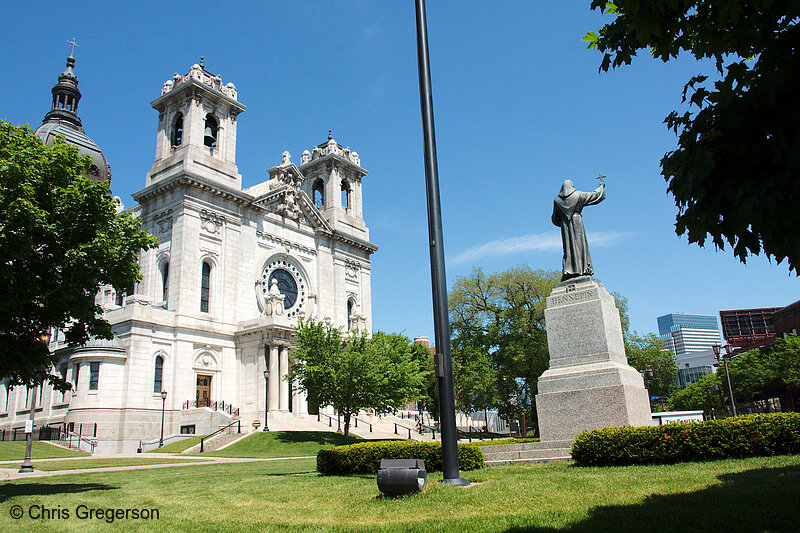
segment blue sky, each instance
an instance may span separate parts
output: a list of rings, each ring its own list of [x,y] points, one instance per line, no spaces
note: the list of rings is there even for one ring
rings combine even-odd
[[[589,0],[503,2],[465,1],[428,1],[428,23],[448,282],[478,266],[492,272],[527,262],[532,268],[560,269],[561,247],[558,231],[550,222],[553,198],[567,177],[581,190],[594,189],[598,173],[607,174],[607,200],[583,212],[596,273],[607,288],[629,298],[632,329],[654,333],[657,316],[672,312],[716,315],[720,309],[781,306],[797,300],[800,284],[787,267],[756,256],[743,265],[725,251],[691,245],[674,234],[675,205],[658,170],[661,157],[676,146],[676,139],[661,122],[679,104],[682,86],[691,75],[712,70],[685,57],[665,64],[643,56],[624,69],[599,74],[600,54],[588,50],[581,37],[603,25],[604,17],[588,9]],[[37,126],[49,108],[51,90],[69,52],[68,39],[78,40],[76,71],[83,96],[79,109],[86,132],[104,151],[112,166],[112,190],[131,206],[130,194],[142,188],[154,157],[157,114],[149,105],[175,71],[184,74],[204,55],[206,69],[235,84],[247,111],[239,118],[237,162],[245,187],[263,181],[286,149],[296,162],[303,150],[324,141],[330,128],[336,141],[357,151],[368,174],[364,180],[364,213],[373,241],[382,247],[373,257],[373,328],[433,337],[423,160],[413,0],[334,1],[179,2],[4,2],[0,65],[5,80],[0,119]]]

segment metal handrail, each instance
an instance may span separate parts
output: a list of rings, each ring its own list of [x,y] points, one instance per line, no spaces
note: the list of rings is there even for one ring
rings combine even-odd
[[[369,432],[372,433],[373,431],[373,427],[372,423],[365,421],[361,421],[369,426]],[[353,426],[357,428],[359,419],[358,420],[357,416],[352,416],[352,418],[355,422]]]
[[[210,399],[200,400],[194,399],[196,400],[187,400],[183,402],[182,408],[185,410],[192,408],[197,408],[208,407],[215,411],[221,411],[232,416],[239,416],[239,408],[234,408],[233,405],[224,401],[211,401]]]
[[[398,428],[399,427],[407,430],[408,432],[408,440],[412,439],[411,434],[412,431],[417,431],[417,429],[415,428],[410,428],[407,426],[401,425],[403,424],[394,423],[395,429],[394,433],[398,435],[399,435]],[[418,433],[423,434],[422,430]],[[435,435],[434,433],[434,437],[435,439]]]
[[[432,426],[421,424],[419,433],[423,435],[426,429],[431,431],[433,440],[434,439],[436,439],[436,427]]]
[[[229,428],[235,424],[238,425],[237,429],[237,433],[241,433],[241,420],[237,420],[221,428],[211,434],[201,437],[200,444],[200,453],[204,453],[204,440],[205,440]]]
[[[318,412],[317,415],[317,421],[320,422],[322,422],[321,421],[320,417],[323,416],[327,417],[329,421],[329,427],[332,427],[332,417],[324,413]]]
[[[73,431],[66,430],[65,438],[62,440],[67,440],[67,436],[69,440],[68,446],[71,448],[72,446],[72,438],[74,437],[78,439],[77,446],[76,444],[78,450],[81,451],[80,447],[80,443],[84,442],[90,446],[90,453],[94,453],[95,448],[99,442],[95,439],[89,439],[78,434]]]

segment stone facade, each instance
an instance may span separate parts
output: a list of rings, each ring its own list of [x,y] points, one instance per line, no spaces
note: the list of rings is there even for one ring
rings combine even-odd
[[[301,166],[296,167],[287,151],[265,181],[245,190],[235,162],[237,121],[244,110],[235,87],[194,64],[186,77],[177,74],[163,85],[161,95],[151,104],[158,112],[155,161],[146,178],[145,188],[135,193],[132,211],[160,242],[157,248],[140,254],[142,280],[127,294],[119,294],[107,286],[96,297],[116,335],[112,344],[104,341],[76,350],[67,348],[57,334],[50,347],[63,352],[63,373],[76,385],[75,392],[62,395],[45,387],[36,425],[64,423],[96,434],[102,448],[111,451],[133,451],[141,440],[159,438],[162,411],[161,390],[168,392],[164,401],[165,435],[182,431],[208,432],[235,415],[221,404],[235,408],[245,427],[263,421],[267,395],[270,417],[299,415],[309,412],[308,400],[284,378],[290,373],[296,321],[318,319],[346,330],[371,331],[371,256],[376,250],[363,219],[361,185],[365,173],[358,155],[331,138],[303,153]],[[25,388],[0,393],[0,428],[19,427],[28,416]],[[270,369],[268,393],[264,371]]]

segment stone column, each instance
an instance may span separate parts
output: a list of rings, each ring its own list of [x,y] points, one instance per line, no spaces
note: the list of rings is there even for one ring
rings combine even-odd
[[[295,379],[293,382],[294,395],[293,402],[294,414],[307,414],[308,410],[307,401],[307,397],[306,393],[298,388],[297,380]]]
[[[269,361],[270,378],[269,376],[269,411],[279,410],[279,389],[280,385],[279,364],[279,347],[274,345],[269,347],[270,354]]]
[[[268,368],[269,351],[270,349],[268,344],[261,344],[256,353],[256,382],[254,403],[261,406],[261,411],[263,414],[265,398],[265,393],[260,390],[267,387],[263,374],[264,370]]]
[[[199,95],[191,98],[186,110],[184,117],[184,125],[182,145],[187,144],[198,147],[202,147],[204,142],[204,120],[205,114],[201,104]]]
[[[288,373],[288,347],[282,346],[280,349],[280,366],[279,374],[280,378],[279,391],[279,409],[282,411],[288,411],[289,389],[289,383],[284,378]]]
[[[363,217],[362,212],[362,197],[361,180],[356,180],[351,183],[351,189],[353,192],[352,205],[352,209],[351,214],[356,217],[361,218]]]

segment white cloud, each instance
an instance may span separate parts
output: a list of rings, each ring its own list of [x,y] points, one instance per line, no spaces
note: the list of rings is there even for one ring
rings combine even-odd
[[[562,251],[562,244],[560,232],[554,231],[545,233],[526,235],[502,239],[493,240],[483,244],[475,246],[464,251],[452,258],[451,262],[457,264],[473,262],[481,258],[515,254],[532,251]],[[592,232],[589,236],[590,247],[612,246],[624,238],[629,234],[622,232]]]

